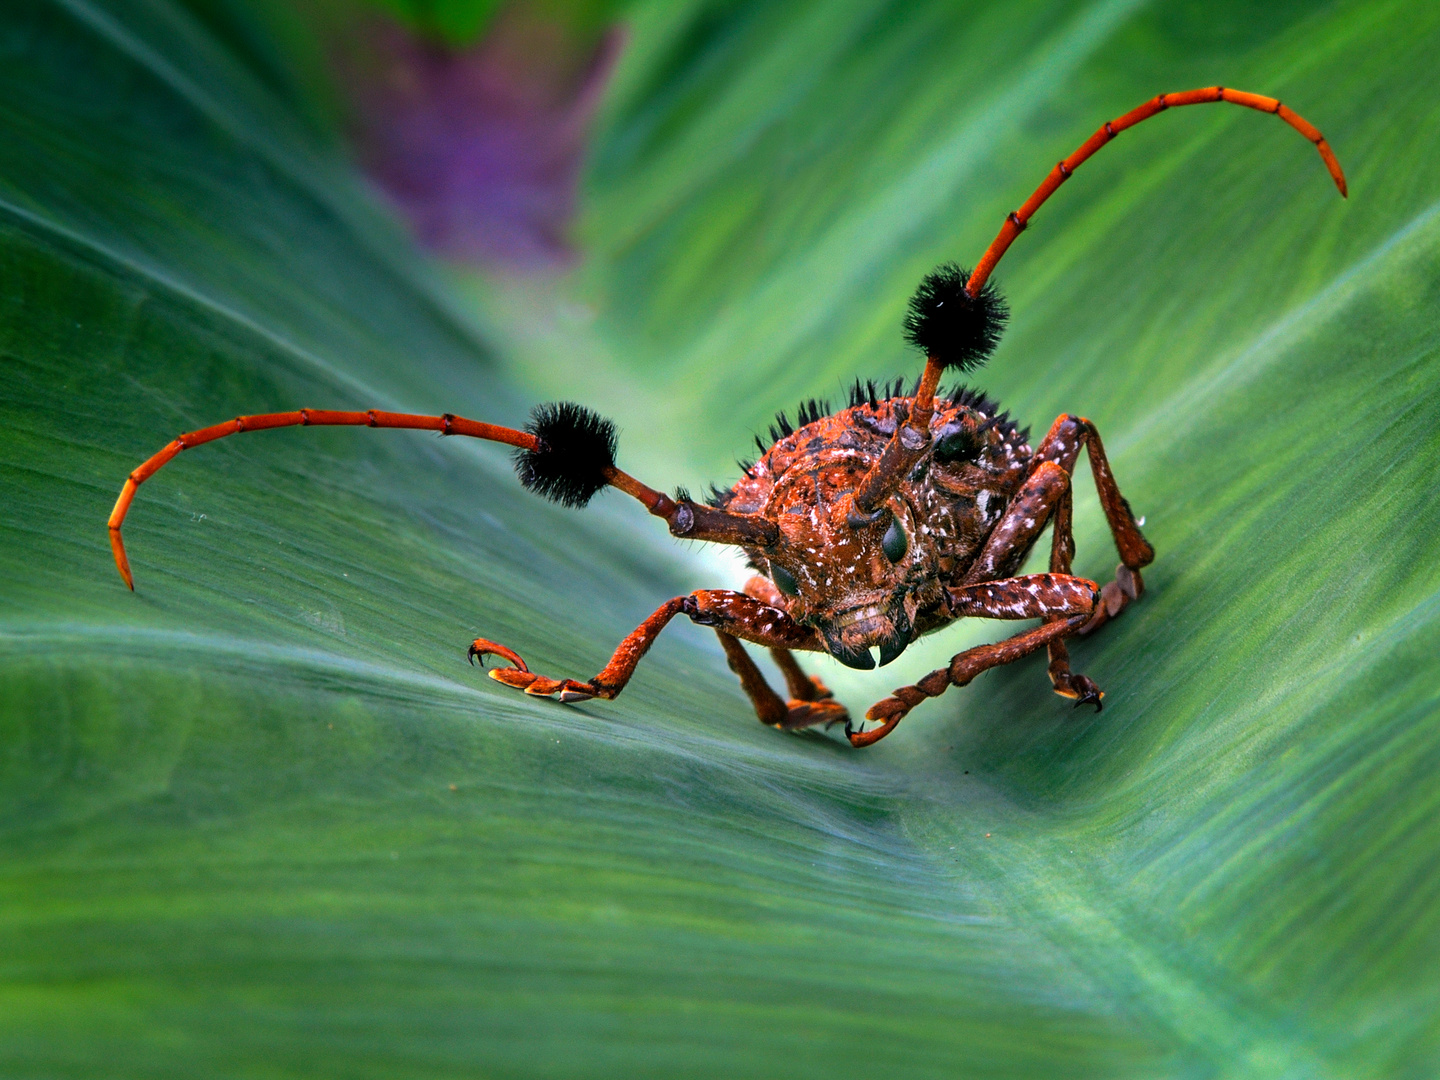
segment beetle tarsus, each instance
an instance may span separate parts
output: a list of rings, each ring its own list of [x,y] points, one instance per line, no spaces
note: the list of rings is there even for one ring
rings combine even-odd
[[[867,731],[863,730],[853,729],[847,725],[846,732],[847,738],[853,748],[863,748],[872,745],[887,736],[898,724],[906,713],[902,712],[887,719],[881,726]]]
[[[529,669],[524,660],[516,653],[507,647],[483,638],[476,638],[467,651],[467,657],[472,665],[480,657],[480,667],[485,668],[483,657],[487,655],[497,655],[511,663],[516,670],[523,673],[528,673]]]
[[[832,698],[822,700],[813,700],[809,701],[792,699],[786,703],[787,711],[785,719],[774,726],[782,730],[792,731],[823,724],[827,729],[837,723],[845,722],[848,726],[850,721],[848,710]]]
[[[1104,692],[1091,680],[1083,675],[1067,673],[1061,678],[1056,680],[1055,692],[1061,696],[1072,699],[1074,709],[1088,704],[1094,705],[1097,713],[1103,710]],[[1056,679],[1053,669],[1052,662],[1052,679]]]

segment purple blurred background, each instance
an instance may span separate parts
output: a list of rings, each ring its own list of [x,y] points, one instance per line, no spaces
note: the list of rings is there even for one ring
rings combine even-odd
[[[394,201],[425,246],[450,260],[534,273],[563,269],[575,254],[567,238],[589,127],[626,37],[619,23],[586,28],[565,22],[553,12],[522,3],[506,6],[487,22],[474,43],[459,46],[378,13],[365,21],[335,62],[349,95],[353,138],[365,170]]]

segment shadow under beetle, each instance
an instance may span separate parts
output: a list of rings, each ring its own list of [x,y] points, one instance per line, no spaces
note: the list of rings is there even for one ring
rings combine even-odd
[[[134,589],[120,528],[138,486],[183,450],[236,433],[297,425],[346,425],[422,429],[516,446],[516,468],[525,487],[569,507],[582,507],[607,484],[635,497],[677,537],[740,546],[757,572],[740,592],[704,589],[666,602],[622,642],[603,671],[587,682],[536,675],[512,649],[480,638],[469,647],[470,658],[498,655],[513,665],[489,671],[490,677],[516,689],[566,702],[618,696],[658,633],[678,614],[713,629],[762,722],[786,730],[843,721],[851,745],[867,746],[886,736],[913,707],[996,666],[1045,648],[1056,693],[1099,709],[1104,695],[1091,679],[1070,670],[1065,638],[1090,633],[1120,613],[1144,591],[1140,571],[1154,556],[1112,474],[1097,430],[1083,417],[1060,416],[1037,448],[986,396],[965,388],[939,394],[942,372],[980,367],[998,342],[1009,312],[988,279],[1003,254],[1048,197],[1085,161],[1120,132],[1170,107],[1223,101],[1277,115],[1315,144],[1342,196],[1347,194],[1342,168],[1318,130],[1274,98],[1215,87],[1159,96],[1103,126],[1055,168],[1019,210],[1012,212],[972,273],[948,263],[927,277],[911,300],[905,335],[928,356],[914,390],[855,383],[847,408],[833,414],[812,400],[801,407],[796,428],[781,414],[761,455],[734,486],[699,504],[681,490],[673,499],[617,469],[614,424],[573,403],[540,405],[523,431],[452,416],[317,410],[246,416],[180,436],[130,474],[108,522],[117,569]],[[917,638],[965,616],[1043,622],[1006,640],[961,651],[949,664],[873,705],[858,728],[819,680],[804,674],[792,652],[823,650],[854,669],[886,665]],[[1083,447],[1121,562],[1106,586],[1072,575],[1071,477]],[[740,641],[768,647],[787,681],[789,701],[771,689]],[[1014,576],[1047,524],[1053,526],[1049,573]]]

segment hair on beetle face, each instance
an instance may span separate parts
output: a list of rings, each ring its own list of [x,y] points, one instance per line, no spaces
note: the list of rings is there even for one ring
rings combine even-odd
[[[540,446],[534,451],[522,450],[515,454],[515,467],[522,484],[531,491],[567,507],[582,508],[607,484],[606,470],[614,467],[617,448],[617,434],[613,422],[582,406],[569,402],[542,404],[534,408],[524,429],[539,440]]]
[[[925,277],[911,299],[904,327],[906,339],[944,367],[965,371],[982,366],[998,344],[1009,316],[1009,308],[996,288],[987,282],[973,298],[966,290],[969,271],[952,262],[942,265]]]

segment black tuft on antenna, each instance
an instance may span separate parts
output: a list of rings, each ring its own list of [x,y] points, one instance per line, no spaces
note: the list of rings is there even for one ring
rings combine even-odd
[[[975,298],[965,291],[970,272],[954,263],[946,263],[926,276],[911,299],[904,327],[906,339],[946,368],[966,371],[981,367],[998,344],[1009,316],[1008,307],[993,284],[987,282]]]
[[[582,406],[569,402],[537,405],[524,429],[538,438],[540,445],[536,451],[519,450],[515,456],[515,466],[522,484],[529,490],[568,507],[583,508],[607,483],[605,470],[614,466],[617,449],[615,424]]]

